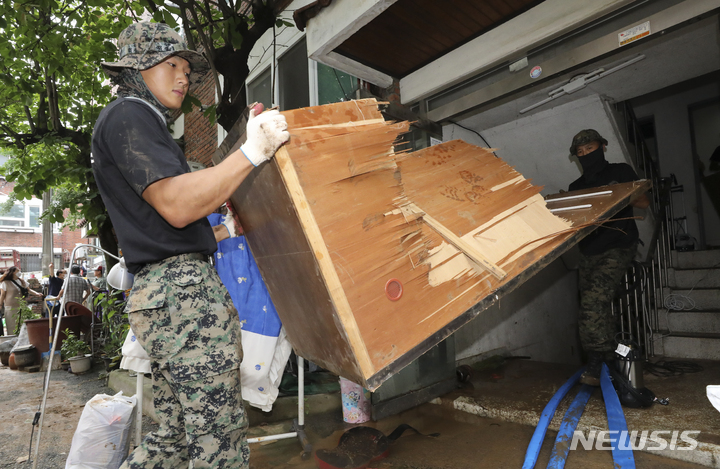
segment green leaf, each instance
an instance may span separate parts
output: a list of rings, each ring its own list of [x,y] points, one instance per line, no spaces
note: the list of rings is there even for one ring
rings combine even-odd
[[[241,48],[243,43],[243,35],[237,32],[232,32],[231,35],[231,40],[233,48],[237,50]]]
[[[162,13],[164,22],[168,25],[173,28],[177,28],[178,25],[175,19],[171,13],[166,10],[165,9]]]
[[[201,101],[192,95],[188,94],[184,99],[181,107],[182,111],[186,114],[192,112],[194,106],[201,107],[202,105]]]
[[[214,126],[216,124],[217,114],[216,116],[217,105],[213,104],[206,109],[203,114],[205,117],[209,119],[210,123]]]

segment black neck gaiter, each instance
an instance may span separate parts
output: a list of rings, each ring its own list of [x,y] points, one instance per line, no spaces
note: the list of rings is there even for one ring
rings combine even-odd
[[[607,163],[604,156],[604,150],[601,144],[597,149],[587,154],[578,157],[578,158],[583,170],[583,176],[585,180],[591,180],[604,168]]]
[[[119,75],[114,81],[118,85],[117,95],[121,97],[133,97],[141,99],[150,104],[160,111],[165,117],[168,123],[172,122],[172,111],[161,103],[159,101],[147,86],[139,70],[127,68],[122,68]]]

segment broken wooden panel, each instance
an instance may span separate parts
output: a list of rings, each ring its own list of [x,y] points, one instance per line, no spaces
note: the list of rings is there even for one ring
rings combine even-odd
[[[278,152],[273,160],[252,173],[232,197],[254,254],[295,352],[338,374],[372,389],[479,313],[478,305],[489,305],[576,242],[577,231],[568,221],[550,214],[537,188],[489,151],[456,140],[413,153],[394,153],[393,143],[409,124],[383,121],[375,100],[361,100],[285,112],[292,140]]]

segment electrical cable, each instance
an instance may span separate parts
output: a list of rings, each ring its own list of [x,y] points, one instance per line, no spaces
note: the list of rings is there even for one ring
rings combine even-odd
[[[708,268],[709,272],[695,282],[695,283],[690,290],[687,295],[683,295],[675,293],[668,294],[664,299],[663,304],[666,309],[666,314],[670,311],[687,311],[696,309],[696,302],[689,296],[700,282],[706,279],[711,274],[713,269],[720,267],[720,262]]]
[[[673,293],[674,294],[668,294],[665,298],[663,304],[668,312],[671,311],[689,311],[695,309],[696,304],[694,300],[690,296],[686,295],[677,294]]]
[[[336,68],[332,68],[333,71],[337,82],[340,87],[341,91],[343,94],[346,101],[348,101],[352,100],[345,91],[337,72]],[[359,88],[354,88],[356,89],[351,90],[350,94],[351,93],[357,90]]]
[[[656,376],[663,377],[667,377],[678,376],[689,373],[695,373],[703,371],[703,367],[696,363],[688,361],[675,361],[661,360],[655,363],[649,362],[645,362],[644,366],[644,370]]]
[[[473,133],[480,137],[487,146],[488,149],[492,148],[488,141],[478,132],[475,130],[464,126],[454,121],[448,121],[449,123],[457,126],[465,130]],[[499,156],[493,151],[492,153],[497,157]]]

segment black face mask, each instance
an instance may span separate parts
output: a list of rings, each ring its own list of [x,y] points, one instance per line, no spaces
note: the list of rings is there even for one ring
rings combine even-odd
[[[587,154],[578,157],[580,163],[583,169],[583,175],[586,180],[591,179],[604,168],[607,163],[604,156],[604,150],[601,144],[597,149]]]

